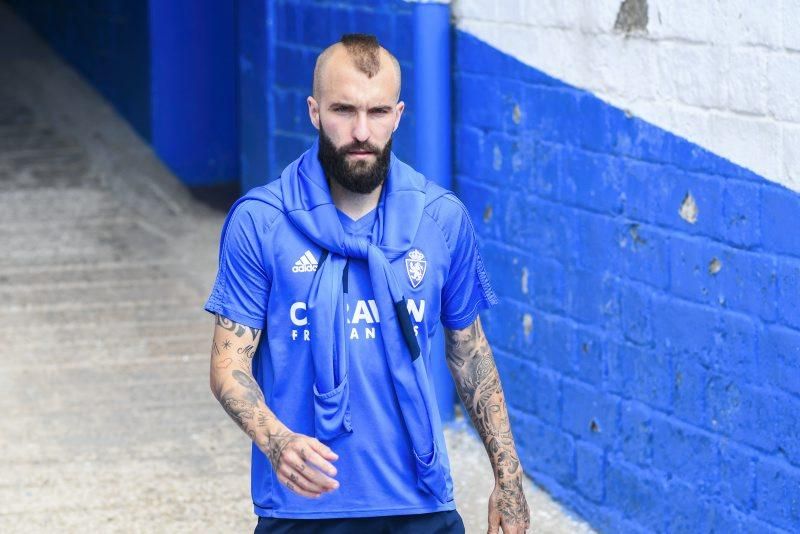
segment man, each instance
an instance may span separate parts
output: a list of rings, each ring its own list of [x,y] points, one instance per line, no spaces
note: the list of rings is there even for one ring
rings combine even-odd
[[[252,438],[252,496],[259,521],[255,532],[464,532],[453,498],[452,480],[431,378],[429,346],[440,319],[446,329],[447,361],[459,393],[488,451],[497,483],[489,499],[489,532],[525,532],[530,514],[522,490],[522,469],[515,449],[500,381],[477,311],[496,302],[477,249],[475,233],[464,207],[453,194],[432,183],[395,157],[390,148],[403,111],[399,62],[370,35],[349,34],[320,54],[314,71],[313,94],[307,100],[310,119],[320,134],[311,147],[283,171],[279,180],[250,191],[231,208],[222,230],[219,271],[205,309],[216,314],[210,377],[212,390],[228,414]]]

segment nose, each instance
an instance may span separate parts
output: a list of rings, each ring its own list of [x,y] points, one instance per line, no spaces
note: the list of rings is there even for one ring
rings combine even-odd
[[[370,135],[367,118],[367,113],[360,112],[356,114],[355,122],[352,134],[355,139],[360,143],[364,143],[368,140]]]

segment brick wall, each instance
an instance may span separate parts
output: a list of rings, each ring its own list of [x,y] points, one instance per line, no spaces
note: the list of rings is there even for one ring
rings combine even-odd
[[[627,0],[588,1],[584,0],[497,0],[488,4],[480,0],[456,0],[453,5],[458,27],[512,56],[571,85],[588,90],[613,105],[694,142],[765,177],[800,192],[800,102],[795,96],[800,90],[800,2],[793,0],[747,1]]]
[[[501,373],[524,466],[537,482],[600,530],[610,532],[785,532],[800,529],[800,308],[797,304],[800,275],[800,196],[681,137],[515,59],[467,32],[456,32],[456,168],[458,192],[468,206],[480,234],[488,268],[502,302],[484,316]]]

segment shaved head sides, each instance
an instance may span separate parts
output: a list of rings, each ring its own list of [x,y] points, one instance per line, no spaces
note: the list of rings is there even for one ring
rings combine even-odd
[[[401,72],[399,62],[390,52],[381,46],[374,35],[359,33],[343,34],[340,41],[326,48],[317,58],[313,75],[312,96],[318,103],[322,95],[326,73],[326,69],[334,55],[345,53],[354,66],[369,78],[373,77],[380,71],[383,61],[383,66],[389,65],[395,71],[397,83],[396,94],[396,99],[399,99],[401,80]]]

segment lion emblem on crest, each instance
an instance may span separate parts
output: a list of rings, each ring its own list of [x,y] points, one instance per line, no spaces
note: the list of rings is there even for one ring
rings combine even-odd
[[[408,276],[413,288],[415,288],[419,286],[423,279],[426,271],[426,262],[424,254],[418,249],[413,249],[409,251],[405,260],[406,268]]]

